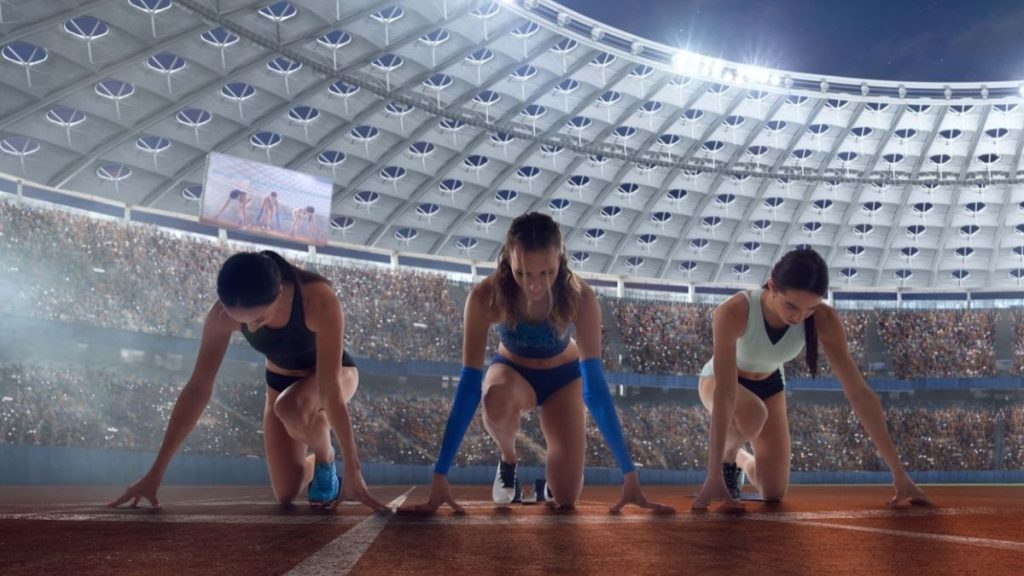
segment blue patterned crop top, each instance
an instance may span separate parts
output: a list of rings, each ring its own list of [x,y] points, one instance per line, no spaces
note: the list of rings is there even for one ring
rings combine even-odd
[[[519,357],[536,359],[554,357],[567,348],[573,333],[574,325],[570,324],[564,336],[560,338],[555,328],[549,320],[542,323],[534,323],[518,320],[514,329],[503,323],[497,325],[496,329],[502,344],[511,352]]]

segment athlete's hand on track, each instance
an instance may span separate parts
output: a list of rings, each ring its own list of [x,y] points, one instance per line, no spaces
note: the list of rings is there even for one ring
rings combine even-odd
[[[161,508],[157,496],[157,491],[161,483],[162,478],[151,471],[127,487],[127,488],[120,497],[108,503],[107,507],[118,507],[132,499],[130,507],[136,508],[140,499],[145,498],[150,504],[152,508]]]
[[[359,469],[346,467],[342,476],[343,480],[341,489],[341,493],[335,503],[347,497],[352,498],[358,501],[376,512],[381,512],[390,510],[387,506],[371,495],[367,487]]]
[[[676,512],[675,508],[665,504],[649,501],[640,486],[638,475],[635,471],[625,475],[622,490],[622,495],[619,501],[609,509],[609,513],[619,513],[626,504],[633,504],[639,507],[652,510],[657,514],[672,514]]]
[[[705,482],[701,490],[696,497],[692,505],[692,511],[699,512],[703,512],[707,511],[712,501],[723,501],[723,504],[719,511],[741,511],[745,509],[744,505],[741,501],[733,499],[725,484],[724,477],[720,474],[709,474],[706,478]]]
[[[457,513],[465,513],[464,508],[455,501],[452,497],[449,484],[446,476],[439,474],[434,474],[432,484],[430,496],[425,503],[404,506],[399,508],[399,512],[404,513],[427,514],[434,514],[442,505],[447,504]]]
[[[905,475],[894,482],[896,493],[889,502],[889,506],[898,507],[903,507],[916,505],[929,506],[934,506],[933,502],[925,494],[913,481],[910,477]]]

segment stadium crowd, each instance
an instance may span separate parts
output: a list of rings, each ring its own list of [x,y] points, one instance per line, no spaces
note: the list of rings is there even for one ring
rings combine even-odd
[[[215,296],[215,272],[231,252],[252,248],[156,227],[0,199],[0,268],[7,272],[0,281],[0,312],[146,333],[197,337],[204,317]],[[331,280],[346,310],[346,348],[355,355],[388,361],[421,360],[459,363],[461,359],[461,315],[466,289],[441,274],[353,265],[333,259],[291,255],[295,263],[320,272]],[[867,376],[877,373],[868,361],[867,341],[876,333],[884,348],[882,365],[896,378],[994,376],[996,312],[969,310],[841,312],[852,354]],[[605,321],[605,329],[619,332],[624,348],[613,348],[605,338],[605,357],[610,369],[653,374],[695,375],[711,354],[711,305],[611,299],[612,314]],[[1024,315],[1014,312],[1016,373],[1024,375]],[[802,355],[785,366],[787,378],[809,375]],[[820,354],[819,376],[831,375],[824,354]]]
[[[169,372],[156,379],[104,368],[64,367],[52,364],[0,363],[0,441],[8,443],[154,451],[159,447],[171,409],[185,378]],[[914,470],[994,470],[996,427],[1003,426],[1005,468],[1024,468],[1024,407],[898,406],[886,408],[890,430],[908,466]],[[428,464],[433,461],[451,402],[445,390],[372,391],[363,387],[350,405],[361,456],[365,462]],[[708,416],[703,407],[675,399],[627,399],[617,401],[634,460],[642,467],[660,469],[701,470],[707,452]],[[885,470],[883,463],[847,404],[793,402],[789,408],[794,470]],[[261,456],[264,451],[260,432],[265,393],[255,373],[254,380],[232,379],[217,382],[213,399],[183,448],[186,453]],[[456,461],[460,464],[493,464],[497,454],[493,441],[487,436],[478,413]],[[520,460],[526,465],[542,465],[545,451],[536,411],[524,417],[518,444]],[[587,464],[609,468],[615,465],[595,425],[587,418]]]
[[[916,377],[948,377],[965,378],[996,375],[995,350],[995,336],[996,314],[990,310],[922,310],[878,315],[879,332],[891,359],[893,373],[897,378],[904,379]]]
[[[215,293],[215,276],[222,261],[234,251],[252,248],[156,227],[0,199],[0,305],[0,313],[151,334],[196,338]],[[69,366],[0,359],[0,442],[155,451],[184,378],[173,372],[130,373],[122,369]],[[354,265],[340,260],[291,255],[294,262],[330,278],[346,309],[346,347],[353,355],[387,361],[421,360],[461,362],[461,311],[468,289],[440,274]],[[880,311],[840,312],[855,360],[870,377],[869,339],[884,357],[885,370],[898,378],[994,376],[998,312],[970,310]],[[913,470],[1024,469],[1024,406],[892,406],[886,410],[898,447]],[[695,375],[711,354],[711,305],[609,298],[610,314],[605,319],[605,361],[609,369],[655,374]],[[431,463],[448,411],[450,390],[360,391],[351,408],[362,455],[367,462]],[[643,467],[700,470],[707,450],[707,413],[701,406],[666,397],[665,401],[619,399],[619,407],[635,459]],[[794,470],[882,470],[884,465],[846,404],[793,402],[790,409]],[[264,394],[256,379],[226,376],[183,450],[203,454],[260,456],[264,452],[260,433]],[[460,464],[493,464],[497,452],[477,416],[458,458]],[[525,416],[519,439],[520,456],[525,464],[541,464],[546,451],[535,412]],[[588,465],[613,466],[612,459],[593,423],[587,420]],[[1014,328],[1014,374],[1024,374],[1024,312],[1014,311],[1008,316]],[[808,374],[802,355],[785,367],[788,378]],[[831,375],[822,353],[819,376]]]

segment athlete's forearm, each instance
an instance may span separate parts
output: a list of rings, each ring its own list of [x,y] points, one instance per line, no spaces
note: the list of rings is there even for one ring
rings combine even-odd
[[[360,469],[360,464],[350,414],[339,391],[337,395],[327,398],[324,403],[326,415],[331,428],[335,431],[339,442],[344,464],[349,469]]]
[[[906,474],[888,430],[884,412],[878,396],[865,385],[854,392],[848,394],[848,398],[853,409],[863,427],[875,445],[879,453],[886,462],[894,476],[898,477]]]
[[[729,425],[734,415],[737,394],[738,370],[734,353],[730,347],[720,350],[716,350],[712,360],[713,364],[715,383],[712,400],[712,409],[710,429],[708,468],[709,474],[720,474],[724,460]]]
[[[707,465],[709,474],[721,474],[729,423],[733,416],[735,408],[736,395],[735,386],[723,386],[717,381],[713,396],[713,407],[711,415],[709,448]]]
[[[152,466],[152,470],[162,477],[174,455],[194,427],[209,401],[211,395],[189,384],[185,386],[175,403],[159,452]]]

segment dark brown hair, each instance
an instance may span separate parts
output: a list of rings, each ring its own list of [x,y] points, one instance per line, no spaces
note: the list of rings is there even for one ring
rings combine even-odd
[[[559,254],[559,268],[551,292],[551,309],[549,317],[558,332],[563,334],[576,315],[581,295],[581,282],[569,267],[558,224],[549,215],[538,212],[531,212],[519,216],[511,223],[500,251],[496,271],[492,274],[493,286],[490,307],[499,311],[500,322],[515,327],[519,287],[515,280],[511,260],[511,250],[530,251],[556,248]]]
[[[823,298],[827,295],[829,284],[829,276],[828,265],[820,255],[812,249],[796,249],[785,254],[773,267],[770,275],[775,291],[783,292],[793,289],[807,291]],[[812,377],[816,377],[818,370],[818,343],[814,315],[804,319],[806,359],[808,369]]]
[[[330,284],[329,280],[317,273],[304,270],[290,263],[278,253],[268,250],[258,252],[242,252],[233,255],[226,260],[219,271],[217,279],[217,288],[218,296],[223,305],[230,308],[236,307],[249,308],[264,306],[273,302],[282,283],[298,285],[319,282]]]

